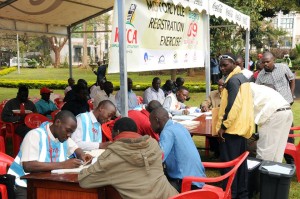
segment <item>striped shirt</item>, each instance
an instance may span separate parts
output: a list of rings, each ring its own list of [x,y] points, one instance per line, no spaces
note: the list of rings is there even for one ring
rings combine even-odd
[[[274,68],[272,72],[268,72],[263,69],[258,75],[257,79],[255,83],[273,88],[275,90],[280,93],[287,102],[291,103],[293,102],[293,98],[289,84],[289,81],[295,79],[294,75],[291,71],[286,64],[275,63],[275,64]]]
[[[24,162],[32,161],[47,162],[62,162],[66,160],[68,156],[72,154],[78,148],[74,141],[69,138],[63,143],[59,142],[53,135],[50,130],[49,126],[50,126],[48,122],[42,124],[40,128],[34,129],[27,133],[23,141],[19,152],[11,166],[8,171],[8,175],[9,174],[16,176],[16,185],[24,187],[27,187],[27,181],[19,178],[27,174],[24,170],[22,164]]]
[[[156,91],[153,87],[149,87],[149,88],[145,90],[143,98],[143,103],[146,104],[150,103],[152,100],[156,100],[160,102],[162,105],[165,99],[165,96],[163,91],[160,87],[158,91]]]
[[[95,116],[92,111],[88,112],[77,115],[76,120],[77,118],[77,127],[75,131],[71,136],[71,137],[79,147],[85,151],[87,151],[100,148],[99,147],[99,145],[102,141],[102,134],[101,125],[97,120]]]

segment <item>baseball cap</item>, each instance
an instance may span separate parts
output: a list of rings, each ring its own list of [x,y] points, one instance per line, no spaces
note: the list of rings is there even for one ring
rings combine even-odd
[[[40,90],[40,94],[43,94],[52,93],[54,92],[46,87],[42,87]]]

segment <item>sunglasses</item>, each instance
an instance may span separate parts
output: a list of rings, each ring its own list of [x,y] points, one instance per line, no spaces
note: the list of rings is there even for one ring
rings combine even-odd
[[[219,60],[225,59],[229,59],[233,61],[234,63],[235,61],[231,56],[227,55],[220,55],[219,58]]]

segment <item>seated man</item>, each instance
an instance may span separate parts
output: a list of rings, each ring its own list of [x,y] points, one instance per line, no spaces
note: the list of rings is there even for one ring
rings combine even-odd
[[[163,90],[160,88],[161,82],[160,78],[158,77],[154,77],[152,83],[152,87],[147,88],[144,93],[143,98],[143,103],[146,104],[147,104],[153,100],[157,100],[158,101],[162,104],[163,104],[165,98]]]
[[[72,133],[76,128],[76,119],[72,113],[68,111],[60,111],[55,117],[53,124],[48,122],[43,123],[39,128],[31,130],[25,137],[23,141],[18,155],[15,159],[8,171],[9,174],[16,176],[16,186],[15,191],[16,199],[27,199],[27,181],[19,178],[27,174],[33,172],[44,172],[56,169],[78,168],[82,163],[82,161],[89,161],[92,157],[89,155],[85,155],[82,150],[78,147],[70,137]],[[72,155],[74,152],[79,159],[68,159],[68,156]]]
[[[132,110],[138,106],[138,103],[136,94],[132,91],[133,83],[131,79],[129,78],[127,79],[128,93],[128,110]],[[116,98],[117,108],[120,113],[121,111],[121,93],[122,92],[118,91],[115,98]]]
[[[220,106],[221,97],[221,93],[223,89],[224,85],[224,80],[222,79],[221,78],[218,82],[218,90],[211,91],[211,92],[209,96],[200,106],[202,112],[206,112],[212,109],[212,108],[216,108]]]
[[[189,113],[190,112],[186,109],[188,108],[190,108],[183,103],[190,97],[188,97],[189,93],[188,89],[185,87],[181,86],[176,92],[175,94],[173,93],[169,94],[165,99],[163,106],[170,114],[175,115],[188,115]]]
[[[72,78],[69,78],[68,81],[68,85],[65,89],[64,92],[65,96],[71,89],[72,91],[72,86],[74,86],[75,82],[76,81]]]
[[[174,83],[173,88],[173,93],[176,93],[177,92],[179,88],[183,86],[185,81],[184,78],[180,77],[177,77],[175,82],[172,83]]]
[[[2,111],[2,120],[5,122],[9,122],[18,123],[20,124],[16,127],[15,131],[19,136],[24,137],[28,131],[32,130],[24,124],[25,114],[25,110],[28,110],[36,113],[37,111],[35,106],[33,102],[28,99],[29,89],[25,86],[20,86],[18,90],[17,96],[6,103]],[[12,111],[15,110],[19,110],[21,114],[16,114]]]
[[[47,117],[51,120],[52,119],[51,114],[53,111],[58,109],[56,105],[50,100],[50,95],[53,91],[45,87],[44,87],[40,89],[40,91],[41,99],[37,102],[35,104],[38,114],[39,113],[46,116]]]
[[[81,113],[84,113],[89,111],[88,98],[87,99],[88,93],[88,91],[86,86],[82,84],[78,84],[74,86],[71,91],[68,92],[68,94],[72,92],[74,95],[70,100],[65,103],[61,109],[62,110],[66,110],[70,111],[76,116]]]
[[[112,102],[108,100],[103,100],[105,101],[100,102],[96,109],[92,111],[84,113],[79,114],[76,118],[77,120],[77,127],[75,131],[72,135],[72,138],[79,147],[86,151],[96,149],[102,148],[106,148],[107,143],[102,143],[103,137],[104,136],[102,133],[101,124],[108,122],[111,118],[115,116],[116,112],[116,108]]]
[[[205,173],[203,165],[202,165],[200,156],[190,134],[186,128],[180,124],[175,122],[170,119],[167,111],[163,108],[157,108],[151,112],[150,116],[150,120],[152,129],[160,135],[159,144],[162,150],[164,155],[163,160],[166,166],[166,173],[171,184],[176,188],[179,193],[181,189],[182,179],[186,176],[205,177]],[[192,183],[192,189],[202,188],[205,183]]]
[[[112,94],[114,89],[112,82],[108,81],[106,81],[103,86],[103,90],[102,90],[96,94],[94,99],[93,104],[94,109],[96,109],[101,101],[107,100],[111,101],[116,107],[116,104],[115,95]],[[117,117],[121,115],[120,114],[117,110],[116,115]]]
[[[169,79],[168,81],[167,79],[165,83],[162,87],[162,89],[164,92],[166,98],[171,92],[172,94],[173,86],[173,81]]]
[[[159,138],[159,135],[152,130],[151,125],[149,119],[150,114],[153,110],[162,106],[159,101],[153,100],[147,105],[146,109],[140,110],[142,111],[136,110],[132,110],[128,111],[128,117],[129,117],[134,120],[134,121],[137,125],[138,129],[138,133],[141,135],[148,135],[157,140],[158,142]]]
[[[142,136],[137,133],[137,127],[132,119],[125,117],[117,120],[114,126],[112,135],[115,141],[107,147],[106,151],[99,156],[97,162],[92,165],[88,168],[81,171],[78,176],[80,186],[84,188],[93,188],[108,185],[112,185],[119,193],[123,199],[139,199],[143,198],[152,199],[158,198],[162,199],[166,199],[179,193],[171,186],[163,172],[162,161],[162,152],[159,147],[157,142],[152,138],[147,135]]]

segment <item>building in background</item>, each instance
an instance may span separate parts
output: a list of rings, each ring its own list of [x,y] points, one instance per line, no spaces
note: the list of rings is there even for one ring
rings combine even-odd
[[[300,43],[300,25],[299,27],[300,21],[300,14],[294,12],[290,12],[290,13],[285,15],[281,12],[279,12],[277,16],[272,19],[272,22],[275,28],[280,28],[286,31],[287,33],[287,35],[285,37],[281,38],[281,43],[280,48],[285,48],[290,49],[295,48],[295,45]]]

